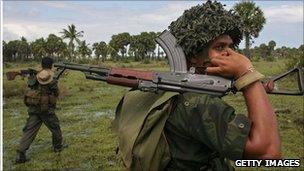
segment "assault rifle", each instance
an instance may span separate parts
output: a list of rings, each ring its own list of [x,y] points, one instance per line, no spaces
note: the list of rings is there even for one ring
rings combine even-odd
[[[23,77],[33,75],[35,75],[39,72],[33,69],[30,68],[26,70],[14,71],[10,71],[6,73],[6,76],[8,80],[14,80],[18,75]]]
[[[59,70],[63,70],[68,69],[73,70],[77,70],[85,73],[86,78],[94,80],[104,81],[110,84],[118,85],[123,86],[135,88],[143,91],[156,92],[159,90],[165,90],[179,92],[188,92],[203,93],[218,96],[222,96],[228,92],[233,88],[233,81],[222,77],[205,75],[186,73],[168,72],[164,72],[144,71],[122,68],[113,68],[109,69],[100,67],[88,66],[76,64],[66,63],[55,63],[54,66]]]
[[[39,72],[38,71],[34,69],[28,68],[30,69],[24,70],[14,71],[10,71],[6,72],[6,76],[9,81],[13,80],[17,77],[16,76],[20,75],[22,77],[30,76],[35,75]],[[58,80],[61,75],[63,74],[64,70],[56,70],[55,74],[54,74],[53,78]]]
[[[88,79],[104,81],[110,84],[125,86],[135,88],[143,91],[156,92],[163,90],[179,92],[187,92],[202,93],[220,97],[226,95],[229,91],[235,92],[234,84],[234,80],[216,76],[200,74],[195,74],[196,69],[192,67],[189,71],[187,71],[186,58],[182,49],[176,42],[175,38],[169,31],[165,30],[155,41],[163,48],[169,61],[170,68],[170,72],[141,71],[137,70],[122,68],[111,68],[111,69],[100,67],[90,66],[68,63],[55,63],[54,66],[60,74],[66,69],[82,71]],[[303,82],[301,69],[297,68],[289,72],[279,76],[280,78],[272,79],[264,84],[265,89],[268,93],[279,94],[299,95],[303,95]],[[292,72],[298,72],[298,83],[299,91],[295,92],[285,91],[283,92],[276,90],[274,82]]]
[[[66,69],[81,71],[85,74],[86,79],[96,80],[101,81],[107,82],[109,84],[118,85],[127,87],[131,87],[143,91],[154,92],[156,93],[160,90],[164,90],[178,92],[182,93],[187,92],[202,93],[220,97],[225,95],[229,92],[235,92],[234,84],[233,80],[217,76],[206,75],[190,73],[166,72],[145,71],[122,68],[111,68],[111,69],[100,67],[82,65],[78,64],[66,63],[55,63],[54,65],[58,70],[62,72]],[[293,92],[285,90],[284,91],[276,90],[274,82],[283,76],[293,72],[297,72],[300,73],[300,68],[296,68],[288,72],[280,75],[269,80],[264,83],[264,85],[266,92],[272,94],[295,95],[303,95],[303,80],[299,82],[299,92]]]

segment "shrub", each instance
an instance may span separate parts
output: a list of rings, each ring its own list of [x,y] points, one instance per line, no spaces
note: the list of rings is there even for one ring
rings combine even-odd
[[[304,66],[304,57],[300,55],[291,55],[287,57],[288,59],[285,63],[285,65],[287,69],[291,69],[295,67],[298,67],[303,68]]]
[[[123,63],[130,63],[130,60],[128,58],[124,58],[123,61]]]
[[[14,80],[12,81],[6,81],[2,83],[4,83],[3,86],[3,97],[7,98],[19,96],[17,97],[23,97],[25,90],[27,86],[26,85],[26,80]],[[18,79],[20,78],[15,78]]]
[[[145,59],[141,62],[144,64],[149,64],[150,62],[150,60],[149,59]]]
[[[3,64],[5,65],[2,65],[6,68],[11,68],[13,66],[12,63],[4,62]]]
[[[264,59],[267,61],[272,61],[270,62],[275,61],[275,58],[273,56],[269,56]]]
[[[260,59],[260,56],[253,56],[252,61],[256,62],[260,61],[261,57]]]
[[[88,64],[90,61],[90,59],[86,58],[80,58],[82,59],[78,59],[77,62],[77,63],[84,64]]]

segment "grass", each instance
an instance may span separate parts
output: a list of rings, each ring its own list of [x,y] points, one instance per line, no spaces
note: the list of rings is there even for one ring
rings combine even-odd
[[[112,130],[111,123],[114,118],[115,108],[123,94],[128,91],[128,88],[110,85],[102,82],[87,80],[81,72],[75,72],[69,71],[60,80],[61,95],[57,106],[58,106],[56,113],[59,118],[62,131],[65,143],[69,144],[69,148],[64,150],[60,154],[56,154],[52,151],[51,140],[51,134],[45,126],[42,126],[36,138],[29,149],[27,154],[31,161],[24,164],[16,165],[14,163],[17,147],[22,134],[22,129],[25,124],[27,116],[27,109],[23,103],[23,92],[26,86],[26,79],[22,80],[19,76],[13,81],[9,81],[3,76],[3,90],[4,94],[3,117],[3,170],[47,170],[51,169],[70,170],[123,170],[123,165],[119,156],[115,153],[118,142],[117,136]],[[304,152],[303,140],[304,136],[303,96],[290,96],[268,95],[274,107],[278,111],[277,116],[279,123],[279,129],[282,142],[282,147],[284,158],[301,159],[302,161],[301,166],[298,170],[303,170]],[[142,64],[138,62],[118,63],[108,62],[103,65],[109,67],[125,67],[146,70],[159,70],[157,71],[169,70],[166,62],[152,62],[148,64]],[[284,71],[284,61],[270,62],[261,61],[254,64],[259,71],[266,75],[274,75]],[[224,100],[234,107],[238,113],[246,113],[245,104],[241,93],[224,97]],[[39,69],[38,63],[9,63],[4,66],[4,72],[14,70],[25,69],[29,67]]]

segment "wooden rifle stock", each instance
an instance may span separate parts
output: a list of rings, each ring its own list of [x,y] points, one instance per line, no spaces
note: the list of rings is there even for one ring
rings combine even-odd
[[[9,81],[14,80],[17,75],[21,75],[21,73],[17,71],[8,71],[10,72],[6,72],[6,76]]]
[[[26,77],[24,76],[35,74],[33,75],[37,74],[37,71],[33,69],[30,68],[26,70],[14,71],[10,71],[6,73],[6,76],[8,80],[14,80],[17,75],[19,75],[23,77]]]
[[[112,68],[109,73],[107,80],[106,78],[107,83],[117,85],[125,86],[130,87],[134,87],[134,88],[138,87],[139,81],[140,80],[152,81],[155,76],[155,72],[151,71],[142,71],[129,69],[121,68]]]

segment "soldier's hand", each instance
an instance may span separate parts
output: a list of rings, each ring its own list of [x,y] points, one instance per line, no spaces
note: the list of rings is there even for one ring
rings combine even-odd
[[[272,92],[274,90],[275,86],[274,82],[272,80],[268,80],[270,81],[262,82],[263,84],[263,86],[266,92]]]
[[[209,56],[211,64],[214,66],[210,67],[207,67],[206,72],[209,74],[214,75],[220,75],[226,77],[234,78],[236,79],[240,77],[247,72],[250,67],[252,67],[251,61],[246,57],[245,56],[234,51],[230,48],[227,48],[224,52],[216,56]]]

